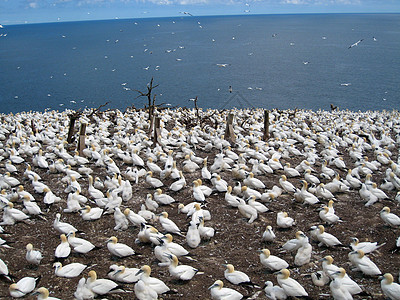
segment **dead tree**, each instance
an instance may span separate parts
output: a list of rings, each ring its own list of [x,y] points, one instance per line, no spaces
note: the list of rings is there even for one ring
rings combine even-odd
[[[81,115],[82,114],[80,110],[77,111],[73,113],[69,114],[70,121],[69,126],[69,130],[67,138],[67,141],[69,144],[73,142],[73,138],[75,127],[75,122]]]
[[[147,97],[148,101],[148,111],[149,115],[148,120],[151,121],[153,117],[154,108],[155,104],[156,95],[155,94],[152,98],[152,92],[154,88],[158,87],[158,84],[154,86],[153,85],[153,78],[152,76],[150,83],[147,84],[147,93],[141,92],[143,91],[136,90],[134,90],[140,94],[135,98],[143,97]]]

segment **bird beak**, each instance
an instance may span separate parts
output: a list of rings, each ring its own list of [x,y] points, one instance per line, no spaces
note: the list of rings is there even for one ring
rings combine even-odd
[[[212,285],[207,289],[211,289],[219,285],[215,284],[214,284]]]
[[[143,273],[143,270],[139,270],[135,275],[136,276],[141,275],[139,274]]]

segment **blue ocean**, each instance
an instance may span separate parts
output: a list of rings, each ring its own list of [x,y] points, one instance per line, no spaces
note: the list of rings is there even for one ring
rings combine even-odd
[[[97,107],[108,102],[104,109],[113,108],[124,110],[127,106],[144,107],[147,100],[136,91],[147,92],[147,83],[154,77],[156,103],[171,106],[194,107],[193,98],[198,97],[198,106],[204,108],[259,107],[269,109],[330,109],[330,104],[354,111],[399,109],[400,99],[400,14],[309,14],[305,15],[265,15],[157,18],[14,25],[0,29],[0,112],[5,113],[34,110],[34,111],[74,109]]]

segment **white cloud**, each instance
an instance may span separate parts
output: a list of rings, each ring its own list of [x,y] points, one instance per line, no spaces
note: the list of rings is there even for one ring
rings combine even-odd
[[[29,2],[28,4],[29,8],[33,8],[34,9],[38,7],[38,2]]]

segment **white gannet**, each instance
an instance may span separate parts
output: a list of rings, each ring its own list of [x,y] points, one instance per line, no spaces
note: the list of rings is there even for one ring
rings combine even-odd
[[[196,180],[193,181],[193,186],[192,190],[193,196],[196,201],[203,202],[205,201],[205,196],[199,185],[199,182]]]
[[[265,188],[265,184],[259,179],[254,177],[254,175],[251,171],[243,181],[243,184],[252,188],[257,189],[263,189]]]
[[[164,230],[167,232],[177,234],[182,236],[181,231],[177,225],[176,226],[175,222],[168,218],[168,213],[164,211],[158,215],[159,217],[159,221]]]
[[[197,181],[199,185],[199,187],[202,191],[205,197],[207,197],[211,195],[213,191],[213,189],[205,185],[203,185],[203,183],[202,179],[198,178],[200,179],[197,179]]]
[[[328,247],[336,246],[338,245],[342,245],[342,244],[336,237],[329,233],[325,232],[325,229],[323,225],[320,225],[316,226],[312,226],[310,229],[311,234],[316,237],[316,238],[320,243],[317,245],[320,247],[324,245]]]
[[[227,190],[228,185],[226,181],[223,179],[222,179],[220,175],[213,173],[215,174],[212,174],[211,182],[212,182],[214,190],[215,190],[218,192],[226,192]]]
[[[261,193],[256,190],[246,186],[242,186],[241,188],[241,192],[244,198],[246,199],[253,195],[257,198],[255,199],[261,199]]]
[[[87,288],[86,283],[86,278],[82,277],[79,281],[75,293],[74,291],[74,296],[77,300],[94,299],[96,295],[91,290]]]
[[[289,217],[287,212],[278,212],[277,215],[277,223],[278,227],[283,228],[288,228],[294,225],[295,224],[295,220],[293,218]]]
[[[26,251],[27,249],[26,256],[26,260],[31,264],[38,266],[43,258],[43,257],[40,251],[36,250],[33,249],[33,245],[30,243],[29,242],[26,246]]]
[[[364,274],[370,276],[374,276],[382,274],[378,267],[366,256],[365,256],[363,251],[361,250],[356,250],[358,251],[353,251],[349,253],[349,259],[351,263],[355,266],[356,270],[360,271]]]
[[[87,205],[85,207],[80,210],[80,214],[83,220],[90,221],[96,220],[100,219],[103,213],[103,209],[99,207],[93,207],[93,208]]]
[[[77,238],[75,235],[75,232],[72,231],[67,234],[67,236],[68,242],[75,252],[83,254],[87,253],[93,249],[97,247],[90,242],[86,240],[81,238]]]
[[[214,236],[215,232],[214,228],[207,226],[204,225],[204,218],[202,217],[200,217],[200,223],[198,227],[199,233],[201,238],[207,240],[211,239]]]
[[[135,283],[140,279],[140,275],[136,275],[140,269],[136,268],[128,268],[124,266],[111,265],[109,273],[107,274],[110,279],[120,282],[125,283]]]
[[[320,183],[316,188],[315,192],[316,196],[322,198],[326,200],[329,200],[334,199],[334,195],[327,189],[326,189],[324,184],[322,183]]]
[[[312,273],[311,272],[311,277],[313,284],[320,287],[324,286],[330,282],[330,277],[323,271],[317,271]]]
[[[150,286],[146,285],[144,281],[140,280],[138,281],[137,281],[134,287],[135,296],[140,300],[157,300],[158,298],[158,293],[153,289]]]
[[[151,243],[155,245],[159,245],[160,243],[159,239],[160,240],[164,235],[159,232],[155,227],[142,223],[141,226],[140,230],[138,234],[138,237],[137,241],[144,243]]]
[[[138,215],[142,217],[147,221],[145,222],[149,222],[153,223],[156,219],[156,216],[154,212],[149,210],[145,204],[141,204],[141,208],[138,212]],[[152,199],[151,201],[153,201]]]
[[[150,266],[146,265],[145,265],[140,268],[136,275],[140,275],[140,280],[136,283],[135,288],[135,292],[136,290],[136,285],[140,284],[141,282],[145,284],[145,285],[153,290],[159,295],[168,292],[170,289],[163,281],[157,278],[153,277],[150,276],[151,272],[151,270]]]
[[[396,227],[400,226],[400,217],[390,212],[390,208],[388,207],[384,207],[380,212],[380,216],[383,221],[388,225],[391,227]]]
[[[211,173],[207,168],[207,158],[208,157],[204,158],[203,162],[203,166],[201,170],[201,174],[202,178],[206,180],[210,180],[211,178]]]
[[[293,239],[291,239],[284,243],[285,244],[281,247],[285,250],[290,252],[298,250],[301,247],[302,243],[302,239],[306,238],[305,234],[301,231],[297,231],[295,234],[295,238]]]
[[[289,267],[289,264],[283,259],[276,256],[270,254],[270,250],[268,249],[261,249],[263,250],[258,250],[261,252],[259,256],[261,264],[273,271],[276,271]]]
[[[384,243],[380,245],[379,246],[377,242],[359,242],[358,238],[352,236],[350,246],[351,247],[353,251],[360,250],[361,250],[366,254],[370,253],[378,249],[386,244],[387,243]]]
[[[175,200],[175,199],[169,195],[162,193],[162,190],[158,188],[154,194],[153,196],[154,200],[158,202],[159,204],[164,205],[168,205],[176,201]]]
[[[61,233],[66,234],[67,234],[72,231],[74,232],[78,231],[75,227],[68,223],[60,221],[61,216],[62,215],[58,213],[57,212],[56,217],[53,223],[53,227],[58,231]]]
[[[352,48],[356,46],[358,46],[358,44],[362,42],[364,39],[361,39],[356,42],[352,44],[348,47],[348,49]]]
[[[276,236],[272,229],[272,226],[268,225],[267,225],[265,230],[262,235],[261,241],[266,242],[272,242],[276,237]]]
[[[274,286],[272,282],[270,281],[266,281],[264,291],[267,298],[267,299],[272,300],[283,300],[287,299],[287,295],[286,294],[282,288],[278,286]]]
[[[190,159],[190,155],[186,155],[185,158],[186,159],[182,162],[183,168],[182,166],[183,172],[189,173],[192,173],[199,169],[200,169],[199,165],[195,162]]]
[[[79,276],[83,271],[88,266],[80,263],[71,263],[67,265],[63,266],[60,262],[56,262],[52,265],[55,269],[55,275],[60,277],[71,278]]]
[[[144,218],[138,214],[134,212],[128,208],[127,207],[124,211],[124,214],[127,218],[133,225],[138,226],[147,222],[145,218]]]
[[[339,267],[333,264],[333,259],[332,257],[328,255],[321,259],[323,271],[325,275],[332,279],[334,278],[334,273],[340,271]],[[349,277],[347,273],[345,273],[343,278],[342,279],[342,284],[352,295],[355,294],[362,292],[362,290],[360,286],[354,281]]]
[[[254,195],[251,195],[247,201],[248,205],[249,205],[255,208],[258,212],[263,213],[269,211],[269,210],[264,204],[257,202]]]
[[[283,170],[284,170],[286,176],[289,177],[299,177],[301,176],[299,172],[300,171],[298,171],[294,168],[290,167],[290,163],[285,163]]]
[[[151,187],[155,188],[159,188],[163,186],[164,185],[162,181],[156,178],[154,178],[152,177],[153,173],[152,171],[149,171],[147,172],[146,181]]]
[[[293,193],[297,190],[296,189],[293,184],[288,181],[285,175],[281,175],[281,178],[279,179],[279,183],[282,188],[288,193]]]
[[[209,211],[207,210],[202,209],[199,203],[195,203],[193,209],[194,207],[194,209],[188,212],[188,216],[191,216],[192,222],[193,220],[196,224],[200,222],[200,218],[202,217],[206,221],[211,220],[211,215]]]
[[[89,179],[89,183],[88,192],[90,196],[94,199],[104,198],[105,197],[102,191],[101,191],[93,186],[93,178],[90,174],[88,177]]]
[[[111,254],[120,258],[130,256],[135,254],[134,250],[126,244],[118,243],[118,240],[114,235],[107,240],[107,247]]]
[[[14,283],[9,286],[9,292],[12,297],[17,298],[23,297],[28,294],[32,292],[35,289],[37,281],[41,278],[39,277],[36,278],[32,277],[25,277],[21,279],[16,283]]]
[[[254,222],[254,220],[256,220],[258,216],[258,212],[256,208],[247,204],[246,203],[243,199],[240,199],[239,202],[238,209],[239,211],[244,217],[249,219],[248,222],[250,224]]]
[[[341,268],[339,268],[339,270],[335,272],[331,275],[333,279],[330,284],[330,288],[331,294],[334,300],[349,300],[353,299],[352,295],[343,284],[343,279],[346,273],[345,269]]]
[[[199,245],[201,241],[201,238],[200,233],[198,229],[198,225],[195,221],[191,220],[188,228],[186,236],[186,241],[190,248],[197,248]]]
[[[115,292],[119,288],[118,284],[108,279],[97,279],[97,274],[94,270],[90,270],[92,271],[89,271],[88,276],[89,276],[86,281],[86,287],[90,290],[96,295],[103,295],[107,294],[111,292]]]
[[[177,279],[187,281],[187,280],[191,280],[198,271],[198,269],[196,269],[188,265],[178,265],[179,262],[177,257],[173,254],[170,254],[166,253],[165,255],[170,259],[169,270],[170,275],[174,278]]]
[[[239,271],[235,270],[233,265],[231,264],[224,264],[223,266],[227,267],[226,268],[224,272],[224,277],[231,283],[236,285],[243,284],[253,285],[248,275],[241,271]]]
[[[66,236],[65,234],[61,234],[60,236],[61,242],[57,247],[55,250],[55,257],[58,258],[64,258],[68,257],[71,251],[71,249]]]
[[[48,188],[44,188],[43,191],[45,194],[44,198],[43,199],[43,203],[47,204],[45,205],[50,205],[61,201],[61,198],[57,196]]]
[[[44,287],[41,287],[37,289],[32,295],[37,295],[37,300],[61,300],[60,298],[56,298],[56,297],[49,296],[49,291],[48,289]]]
[[[319,202],[319,199],[312,193],[307,190],[308,186],[308,185],[307,181],[301,179],[302,185],[301,191],[297,190],[294,196],[297,201],[306,203],[307,204],[311,204],[309,205],[315,204]]]
[[[294,262],[296,266],[301,266],[309,263],[311,259],[312,251],[312,246],[309,242],[308,237],[306,237],[305,234],[302,240],[301,238],[300,245],[301,245],[298,249],[294,259]]]
[[[385,273],[383,276],[379,277],[381,280],[381,288],[384,295],[392,300],[399,300],[400,298],[400,284],[393,282],[393,276],[389,273]]]
[[[115,207],[114,210],[114,219],[115,223],[114,230],[118,231],[119,230],[127,230],[129,226],[129,222],[125,215],[125,214],[122,213],[120,208],[119,207]]]
[[[189,253],[184,247],[177,243],[173,242],[173,237],[171,234],[167,234],[163,237],[162,238],[168,251],[170,251],[170,252],[178,257],[188,255]]]
[[[0,276],[3,276],[4,277],[11,282],[12,280],[9,275],[9,272],[8,267],[1,258],[0,261]]]
[[[151,157],[148,157],[147,160],[146,164],[149,170],[154,174],[160,174],[162,171],[162,169],[155,163]]]
[[[329,210],[330,210],[328,206],[323,206],[319,213],[319,218],[320,216],[321,220],[328,224],[332,224],[341,221],[339,217],[335,214],[330,212]]]
[[[182,189],[182,188],[186,186],[186,180],[184,176],[183,175],[182,171],[179,171],[180,178],[176,181],[171,184],[169,188],[171,190],[175,192],[177,192]]]
[[[284,291],[288,296],[297,297],[308,296],[308,294],[301,284],[295,280],[289,277],[290,273],[288,269],[282,269],[276,273],[277,275],[277,281]]]
[[[232,207],[238,207],[240,203],[239,198],[235,197],[237,196],[232,195],[232,187],[230,186],[227,187],[227,193],[226,191],[225,196],[224,198],[227,204],[228,205]]]
[[[308,183],[317,185],[320,184],[320,180],[315,176],[311,174],[311,170],[310,169],[306,169],[304,173],[304,178]]]
[[[13,202],[8,202],[6,206],[2,209],[4,210],[3,215],[3,220],[0,224],[1,225],[13,225],[17,222],[29,219],[31,217],[20,210],[15,208],[14,207]]]
[[[243,298],[243,295],[235,290],[234,290],[230,288],[225,288],[223,287],[223,283],[221,280],[217,280],[207,289],[209,289],[211,294],[211,298],[214,300],[221,300],[226,299],[235,300],[239,300]]]

